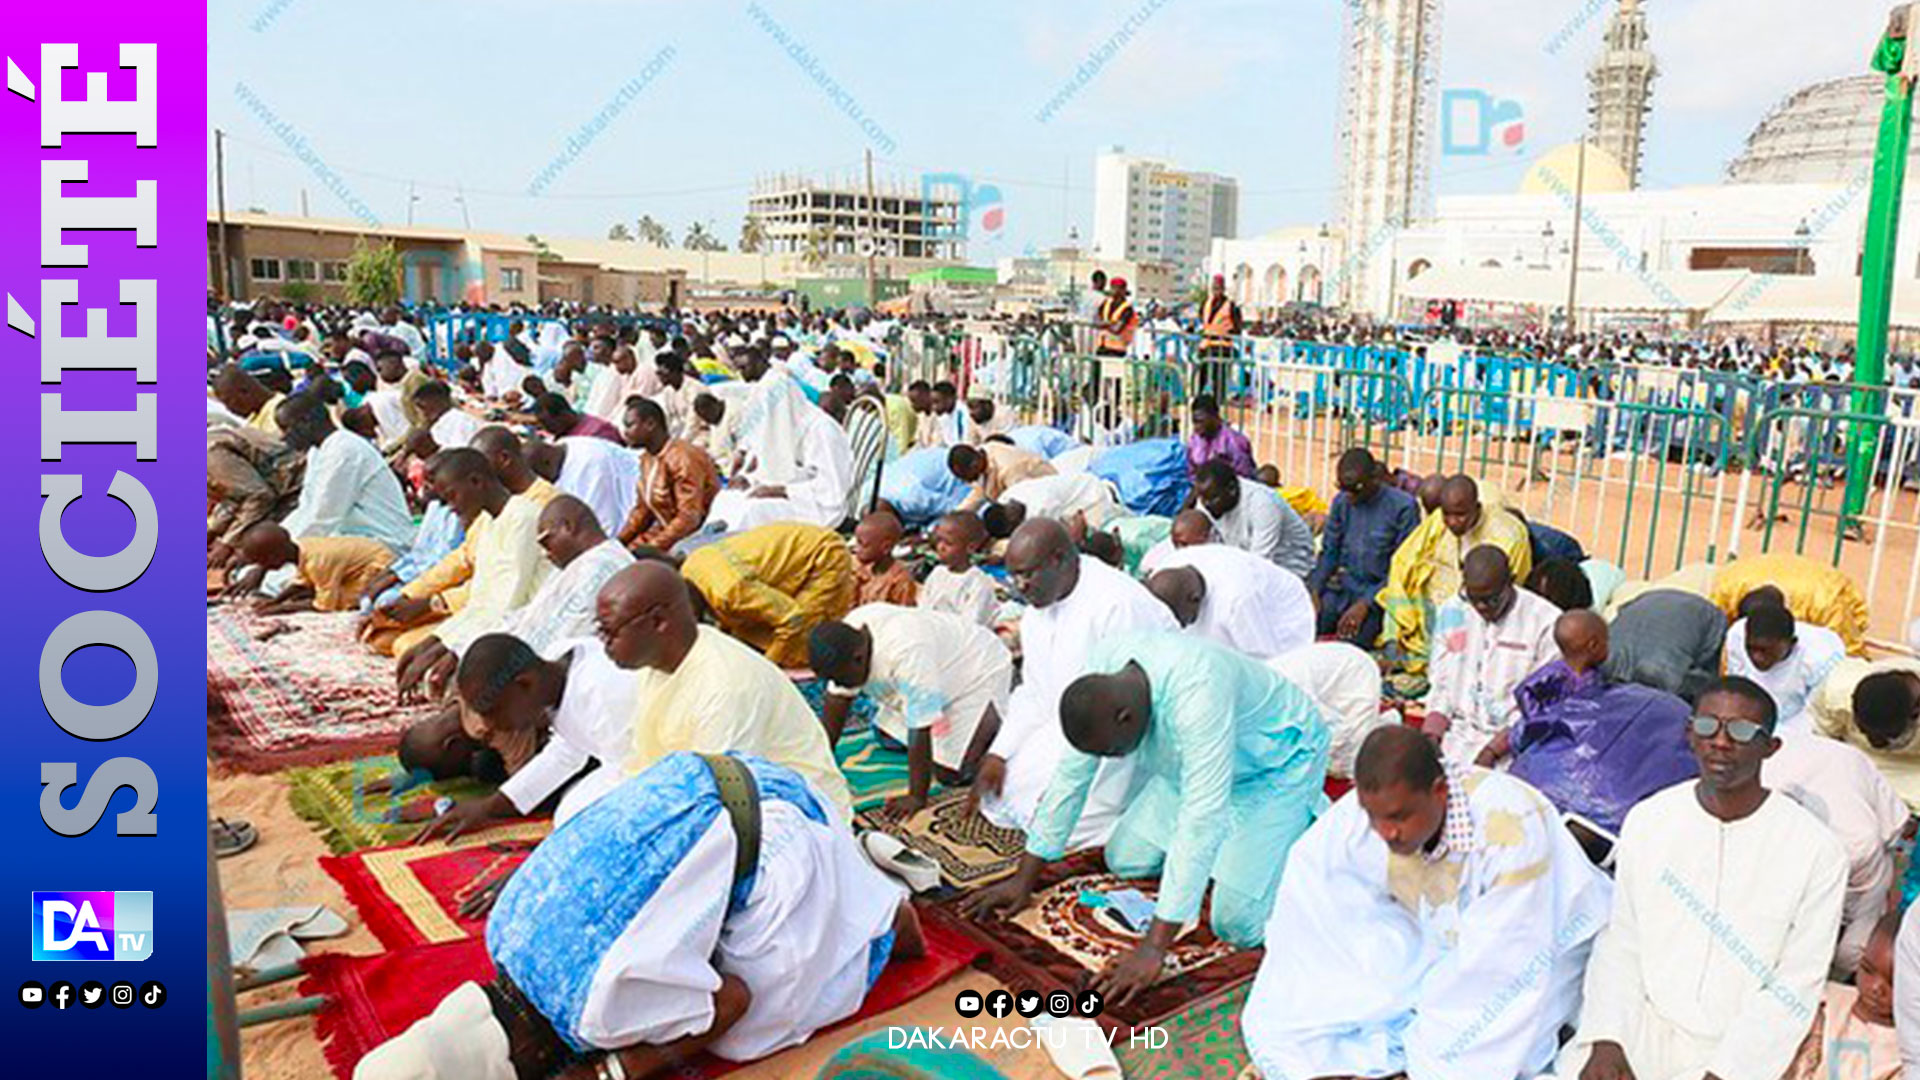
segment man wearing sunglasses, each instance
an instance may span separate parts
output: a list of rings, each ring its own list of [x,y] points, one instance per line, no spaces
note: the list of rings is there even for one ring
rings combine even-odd
[[[1775,795],[1761,783],[1762,763],[1778,749],[1776,706],[1764,688],[1738,676],[1721,679],[1702,692],[1688,726],[1688,744],[1700,764],[1700,778],[1659,792],[1628,813],[1617,849],[1616,889],[1610,923],[1594,947],[1586,978],[1579,1033],[1560,1058],[1558,1076],[1591,1080],[1701,1076],[1715,1078],[1782,1076],[1813,1021],[1838,936],[1847,874],[1844,850],[1821,820],[1789,798]]]

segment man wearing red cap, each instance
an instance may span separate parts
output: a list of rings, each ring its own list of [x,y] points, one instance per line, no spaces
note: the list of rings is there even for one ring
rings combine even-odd
[[[1108,298],[1100,307],[1098,319],[1099,331],[1095,353],[1102,356],[1127,356],[1139,324],[1139,315],[1128,297],[1128,282],[1122,277],[1112,277],[1109,282]]]

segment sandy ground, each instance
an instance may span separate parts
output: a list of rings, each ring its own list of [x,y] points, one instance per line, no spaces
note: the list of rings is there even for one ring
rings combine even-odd
[[[309,950],[366,954],[380,951],[379,942],[362,924],[337,884],[320,869],[317,859],[328,853],[315,831],[288,806],[285,785],[278,777],[215,773],[209,779],[210,807],[222,817],[252,821],[262,838],[249,852],[218,862],[222,892],[229,909],[323,902],[352,926],[347,936],[311,945]],[[862,1034],[892,1026],[923,1025],[950,1029],[959,1020],[951,1003],[963,987],[986,991],[999,987],[997,981],[976,971],[964,971],[950,982],[910,1004],[852,1029],[843,1030],[732,1073],[743,1080],[812,1077],[833,1052]],[[249,1080],[326,1080],[331,1077],[311,1017],[276,1021],[242,1030],[242,1075]],[[1041,1049],[992,1051],[984,1055],[1011,1080],[1056,1080],[1060,1076]],[[238,1005],[243,1010],[295,997],[296,981],[241,994]],[[1024,1020],[997,1021],[982,1015],[967,1026],[1018,1027]]]

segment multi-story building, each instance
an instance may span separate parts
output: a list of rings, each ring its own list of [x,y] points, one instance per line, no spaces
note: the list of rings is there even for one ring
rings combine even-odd
[[[1121,147],[1096,156],[1093,254],[1100,259],[1172,264],[1179,284],[1195,284],[1215,238],[1233,238],[1237,233],[1238,185],[1235,179],[1214,174],[1179,170],[1162,161],[1127,155]]]
[[[1346,58],[1342,76],[1339,158],[1342,168],[1339,223],[1346,242],[1341,263],[1327,270],[1325,293],[1329,302],[1384,316],[1391,308],[1396,277],[1391,240],[1419,218],[1428,200],[1428,142],[1440,32],[1440,0],[1351,0],[1347,3]]]
[[[864,179],[826,180],[783,174],[756,180],[747,204],[748,220],[758,223],[763,250],[772,255],[801,257],[812,272],[850,271],[864,264],[869,253],[886,262],[887,276],[902,276],[927,267],[965,262],[965,194],[952,184],[891,181],[874,183],[871,197]]]

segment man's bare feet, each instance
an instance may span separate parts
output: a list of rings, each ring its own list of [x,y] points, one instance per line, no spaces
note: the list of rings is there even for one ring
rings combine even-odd
[[[919,917],[910,900],[903,899],[898,907],[894,924],[895,939],[891,954],[893,959],[916,959],[925,955],[925,942]]]

